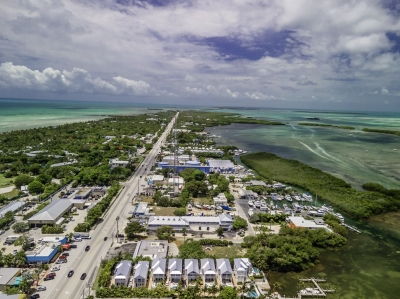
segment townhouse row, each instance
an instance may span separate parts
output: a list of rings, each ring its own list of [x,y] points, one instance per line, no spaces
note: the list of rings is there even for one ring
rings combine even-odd
[[[211,285],[215,284],[226,285],[233,285],[233,275],[236,282],[245,282],[253,273],[253,268],[249,258],[238,258],[234,259],[233,270],[229,260],[223,258],[214,260],[210,258],[205,258],[200,260],[194,259],[183,259],[173,258],[168,260],[164,258],[154,258],[151,263],[148,261],[141,261],[133,266],[131,261],[125,260],[121,261],[116,267],[114,274],[115,285],[123,285],[128,286],[133,271],[133,287],[145,287],[150,282],[150,287],[154,287],[158,284],[164,282],[172,288],[177,286],[181,281],[184,285],[188,285],[192,282],[196,281],[200,277],[204,285]]]

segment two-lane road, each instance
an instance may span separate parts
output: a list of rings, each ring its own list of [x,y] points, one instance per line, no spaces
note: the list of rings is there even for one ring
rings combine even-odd
[[[95,230],[91,232],[92,239],[86,242],[92,248],[86,253],[82,248],[80,254],[73,260],[69,261],[71,268],[76,272],[70,279],[65,275],[54,280],[55,287],[44,294],[43,298],[78,299],[82,298],[82,293],[85,289],[88,282],[93,283],[95,270],[100,264],[101,259],[104,259],[113,241],[113,236],[116,232],[117,224],[116,218],[121,216],[126,209],[132,196],[142,189],[140,185],[144,183],[140,177],[144,177],[149,171],[157,156],[160,151],[161,146],[172,129],[179,113],[177,113],[153,147],[142,163],[144,166],[139,167],[129,181],[124,184],[126,186],[121,192],[107,213],[104,217],[104,221],[97,226]],[[80,278],[83,273],[87,274],[86,279],[82,280]],[[120,222],[119,231],[124,231]],[[108,240],[104,241],[104,237],[108,237]]]

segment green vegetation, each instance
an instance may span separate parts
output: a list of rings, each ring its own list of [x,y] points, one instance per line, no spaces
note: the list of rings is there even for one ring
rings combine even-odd
[[[124,286],[116,286],[114,285],[109,288],[101,288],[96,291],[96,297],[101,298],[164,298],[171,297],[174,293],[174,291],[169,291],[167,287],[160,284],[155,287],[155,288],[150,290],[146,287],[132,288]]]
[[[107,210],[111,203],[113,199],[117,194],[120,188],[120,187],[119,183],[114,183],[112,187],[109,188],[107,194],[101,201],[96,204],[96,206],[88,211],[85,223],[78,224],[74,229],[75,232],[85,232],[95,225],[98,221],[101,221],[101,217],[106,210]]]
[[[201,239],[198,241],[200,245],[205,246],[215,246],[226,247],[232,245],[233,245],[233,243],[232,241],[216,239]]]
[[[16,233],[22,233],[28,230],[29,228],[29,227],[28,223],[24,222],[19,222],[15,223],[12,227],[13,231]]]
[[[184,122],[186,129],[196,132],[204,131],[204,127],[210,127],[222,125],[228,125],[234,123],[250,124],[271,125],[285,125],[282,123],[273,121],[263,120],[251,118],[244,118],[239,114],[218,112],[198,111],[181,111],[179,115],[178,124],[179,128]]]
[[[369,182],[371,183],[366,183],[362,185],[362,188],[365,190],[376,192],[389,196],[393,197],[399,200],[400,200],[400,190],[398,189],[387,189],[381,185],[377,183],[373,183]]]
[[[170,226],[162,226],[156,229],[156,235],[159,240],[166,240],[170,241],[172,239],[172,235],[174,232],[173,228]]]
[[[329,213],[330,214],[326,213],[323,218],[325,222],[325,224],[329,225],[333,230],[336,233],[341,235],[345,237],[348,235],[348,232],[347,228],[341,225],[342,222],[341,221],[338,217],[334,215]]]
[[[14,221],[14,214],[10,211],[8,211],[4,216],[0,218],[0,229],[4,228],[5,227],[10,225],[10,223]]]
[[[247,229],[248,224],[246,219],[242,218],[238,216],[237,215],[234,219],[233,223],[232,225],[235,230],[243,229]]]
[[[40,211],[48,205],[51,203],[49,202],[45,202],[41,204],[40,204],[36,209],[28,213],[23,216],[23,220],[26,220],[30,218],[34,215]]]
[[[147,230],[138,222],[135,221],[133,222],[128,223],[124,230],[125,234],[127,235],[128,239],[132,239],[138,235],[138,234],[143,232]]]
[[[319,252],[318,248],[335,247],[343,246],[346,242],[345,238],[339,235],[328,232],[323,229],[308,230],[310,229],[282,227],[280,231],[279,235],[267,234],[261,234],[254,236],[249,236],[245,237],[241,247],[248,248],[246,256],[251,259],[254,266],[264,271],[274,270],[282,272],[297,271],[303,271],[313,266],[318,262]]]
[[[5,187],[7,187],[11,185],[14,179],[15,178],[9,177],[11,178],[6,178],[3,173],[2,175],[0,172],[0,188]]]
[[[268,213],[255,213],[249,218],[249,222],[252,223],[262,223],[266,224],[275,223],[281,223],[285,221],[287,217],[287,215],[283,214],[276,214],[272,215]]]
[[[194,241],[191,239],[187,239],[186,242],[179,247],[179,258],[186,259],[190,258],[199,259],[208,257],[199,241]]]
[[[41,229],[42,234],[60,234],[64,232],[64,230],[62,226],[61,225],[57,225],[53,226],[43,225]]]
[[[304,126],[308,126],[325,127],[329,127],[342,129],[351,130],[355,130],[355,127],[351,126],[338,126],[329,124],[313,123],[305,122],[301,122],[303,123],[298,123],[298,125]]]
[[[307,165],[295,160],[284,159],[269,153],[255,153],[245,155],[241,157],[242,162],[249,167],[253,169],[261,176],[268,179],[273,179],[288,184],[301,187],[313,194],[318,194],[318,198],[327,202],[351,216],[357,218],[367,218],[373,215],[398,210],[400,207],[400,200],[381,193],[368,191],[364,192],[356,190],[344,181],[320,170]]]
[[[363,128],[362,131],[367,132],[380,133],[384,134],[388,134],[400,136],[400,131],[391,130],[381,129],[365,128]]]

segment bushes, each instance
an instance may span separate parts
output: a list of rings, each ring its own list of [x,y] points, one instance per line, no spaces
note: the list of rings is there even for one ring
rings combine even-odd
[[[262,177],[301,187],[308,190],[311,194],[318,194],[318,198],[328,202],[333,206],[356,218],[367,218],[373,215],[398,210],[400,207],[400,200],[381,193],[368,191],[364,192],[354,189],[347,183],[343,180],[295,160],[284,159],[269,153],[255,153],[241,156],[241,159],[244,164],[258,172]]]
[[[120,187],[119,183],[115,183],[112,187],[108,189],[108,194],[101,201],[97,203],[95,207],[88,211],[85,223],[81,223],[77,225],[74,229],[75,232],[86,232],[86,231],[91,229],[91,228],[97,221],[107,209],[110,205],[112,201],[112,199],[116,196],[118,192]]]
[[[155,287],[155,288],[150,290],[146,287],[134,288],[129,288],[125,286],[116,286],[114,285],[110,288],[101,288],[96,291],[96,297],[101,298],[162,298],[171,297],[174,295],[174,291],[169,291],[168,288],[160,284]]]
[[[230,245],[233,245],[233,242],[231,241],[215,239],[200,239],[198,242],[203,246],[215,246],[226,247]]]
[[[41,230],[42,234],[59,234],[64,232],[64,230],[60,225],[50,226],[44,225]]]
[[[0,220],[0,227],[1,229],[9,225],[14,219],[14,215],[11,211],[7,211],[9,212],[5,213],[4,217],[1,217]]]

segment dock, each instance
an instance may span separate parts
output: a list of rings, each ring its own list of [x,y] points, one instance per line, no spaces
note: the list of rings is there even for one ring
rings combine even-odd
[[[335,292],[335,290],[329,289],[323,289],[320,285],[320,283],[322,283],[326,282],[326,279],[308,278],[304,278],[306,279],[299,279],[300,281],[305,282],[311,282],[314,284],[314,288],[308,288],[304,289],[299,292],[298,291],[297,297],[293,297],[293,298],[283,296],[283,297],[278,293],[276,292],[272,294],[271,298],[282,299],[291,299],[312,298],[324,298],[328,295],[327,294]]]
[[[361,233],[363,233],[355,227],[353,226],[348,225],[344,223],[342,223],[342,227],[343,226],[350,230],[360,234]]]

